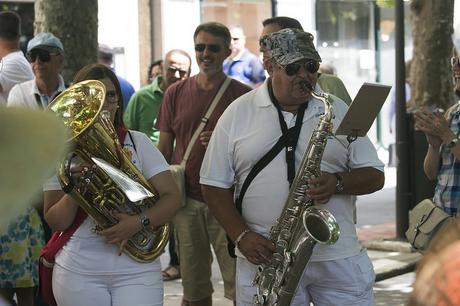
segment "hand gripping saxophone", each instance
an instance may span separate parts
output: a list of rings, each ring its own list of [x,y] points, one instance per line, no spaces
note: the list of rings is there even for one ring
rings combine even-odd
[[[132,163],[130,158],[124,153],[113,125],[102,109],[105,98],[105,86],[100,81],[90,80],[78,83],[67,89],[54,99],[48,108],[58,116],[70,130],[72,137],[69,141],[75,145],[74,152],[64,161],[60,165],[58,172],[58,178],[64,190],[69,186],[75,185],[69,193],[84,211],[94,219],[99,230],[113,226],[119,221],[113,217],[113,212],[125,213],[131,215],[138,215],[155,204],[159,197],[158,193],[150,187],[149,183]],[[150,262],[156,259],[162,252],[168,240],[170,228],[169,223],[157,228],[145,227],[130,238],[124,248],[124,252],[138,262]],[[88,176],[77,182],[73,182],[70,173],[70,165],[75,156],[92,166]]]
[[[327,141],[327,137],[332,133],[332,120],[334,116],[333,111],[328,94],[314,92],[310,84],[304,82],[303,86],[316,98],[322,101],[325,106],[325,112],[320,118],[317,128],[313,131],[310,141],[292,185],[286,202],[281,215],[271,230],[269,239],[273,242],[276,248],[270,263],[266,265],[260,265],[253,283],[256,287],[257,293],[254,297],[254,306],[266,305],[289,306],[304,270],[312,254],[313,249],[316,243],[327,244],[335,244],[340,234],[339,227],[335,219],[329,211],[314,206],[314,201],[307,196],[305,192],[309,189],[308,180],[321,175],[320,164]]]

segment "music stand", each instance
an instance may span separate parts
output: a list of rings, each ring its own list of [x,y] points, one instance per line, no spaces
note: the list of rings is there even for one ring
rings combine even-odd
[[[367,133],[386,99],[392,86],[370,83],[364,83],[361,87],[352,103],[351,104],[345,116],[337,129],[334,135],[346,135],[349,143],[353,142],[359,137],[364,137]]]

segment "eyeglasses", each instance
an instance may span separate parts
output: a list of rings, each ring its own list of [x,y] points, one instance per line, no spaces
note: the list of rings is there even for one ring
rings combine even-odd
[[[177,68],[175,67],[171,66],[167,68],[168,72],[175,75],[176,73],[177,72],[178,72],[181,78],[187,75],[188,71],[184,70],[179,69],[181,68]]]
[[[34,51],[27,52],[26,56],[29,62],[34,63],[38,57],[41,62],[49,62],[51,59],[51,55],[58,55],[58,53],[51,53],[47,51],[43,50],[32,50]]]
[[[312,74],[317,72],[319,68],[319,63],[313,60],[307,60],[309,61],[298,62],[289,64],[283,67],[285,71],[288,76],[292,76],[296,75],[299,71],[302,66],[305,70]]]
[[[221,46],[216,44],[196,44],[195,47],[195,51],[200,52],[202,52],[207,48],[210,52],[217,53],[221,51]]]
[[[460,66],[460,59],[457,57],[451,57],[451,66]]]
[[[116,91],[107,91],[106,93],[106,97],[109,104],[117,104],[118,102],[118,93],[117,95]]]

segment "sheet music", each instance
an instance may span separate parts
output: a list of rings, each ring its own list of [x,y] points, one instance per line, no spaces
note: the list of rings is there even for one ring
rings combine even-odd
[[[352,137],[364,137],[367,133],[386,99],[392,86],[372,83],[364,83],[361,87],[352,103],[350,105],[349,109],[335,133],[337,135],[344,135]]]

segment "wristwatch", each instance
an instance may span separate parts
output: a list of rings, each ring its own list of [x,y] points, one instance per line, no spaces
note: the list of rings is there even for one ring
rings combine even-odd
[[[151,223],[150,218],[145,215],[146,214],[141,214],[140,217],[140,221],[143,228],[144,228],[148,227]]]
[[[458,139],[457,137],[453,139],[447,144],[447,148],[450,149],[451,149],[456,146],[456,145],[459,141],[459,137]]]
[[[334,177],[335,176],[337,181],[336,184],[336,193],[341,193],[344,189],[343,177],[339,174],[338,173],[334,173]]]

